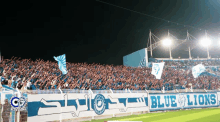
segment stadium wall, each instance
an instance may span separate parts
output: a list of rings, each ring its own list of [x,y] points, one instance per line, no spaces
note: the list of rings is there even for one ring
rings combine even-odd
[[[147,48],[142,48],[144,49],[139,50],[125,56],[123,56],[123,64],[124,66],[135,67],[139,67],[141,62],[142,62],[143,66],[146,66],[148,62],[148,53]]]
[[[39,121],[43,122],[46,121],[51,121],[58,120],[79,118],[86,117],[91,117],[105,115],[111,115],[115,114],[135,112],[142,111],[149,111],[148,102],[148,98],[147,93],[128,93],[120,94],[122,93],[117,93],[111,94],[113,93],[91,94],[83,93],[79,94],[75,93],[69,93],[65,94],[49,94],[31,95],[33,94],[28,95],[28,121],[32,122]]]
[[[2,108],[1,115],[1,119],[5,121],[16,122],[19,120],[19,122],[27,121],[30,122],[38,122],[68,120],[81,120],[81,118],[88,118],[93,119],[95,118],[100,119],[100,117],[107,116],[106,118],[112,117],[121,114],[125,114],[129,115],[133,113],[140,112],[160,111],[184,109],[202,108],[211,107],[220,107],[220,92],[194,92],[178,93],[174,92],[170,93],[162,93],[159,91],[152,93],[148,91],[132,91],[126,92],[122,91],[112,92],[110,94],[109,90],[103,90],[99,93],[85,90],[87,92],[82,92],[79,89],[80,93],[69,93],[65,92],[57,93],[45,93],[27,94],[23,94],[24,97],[26,95],[28,102],[27,110],[19,112],[14,112],[10,109],[10,98],[16,94],[8,92],[7,93],[1,92],[1,104]]]
[[[220,104],[220,92],[198,92],[192,93],[194,92],[186,93],[149,93],[105,93],[97,94],[81,93],[53,94],[28,95],[28,121],[33,121],[37,120],[42,121],[50,121],[57,120],[62,119],[60,120],[74,119],[86,117],[91,117],[107,115],[114,116],[114,114],[129,113],[135,112],[150,111],[172,110],[183,109],[188,109],[210,107],[218,107]]]

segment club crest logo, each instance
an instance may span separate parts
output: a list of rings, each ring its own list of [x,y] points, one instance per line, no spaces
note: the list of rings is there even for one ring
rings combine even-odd
[[[153,67],[156,75],[158,75],[159,71],[160,71],[160,67],[159,64],[154,64],[154,67]]]
[[[101,94],[97,94],[94,99],[94,105],[93,103],[94,107],[94,110],[96,114],[100,115],[104,113],[106,104],[105,99],[105,97]]]
[[[19,98],[15,96],[12,96],[10,102],[12,110],[19,111],[25,110],[27,108],[25,108],[27,103],[26,98],[22,96]]]
[[[185,105],[186,99],[184,95],[180,94],[179,97],[178,102],[180,105],[180,107],[184,107]]]

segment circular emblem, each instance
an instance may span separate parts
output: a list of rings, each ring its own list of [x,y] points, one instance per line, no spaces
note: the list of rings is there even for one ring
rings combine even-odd
[[[19,107],[19,98],[17,97],[12,97],[11,100],[11,105],[16,108]]]
[[[24,106],[26,103],[26,99],[24,97],[20,97],[19,102],[19,107],[22,107],[20,108],[24,107]]]
[[[180,107],[184,107],[185,105],[186,99],[184,95],[180,94],[179,97],[178,101],[180,105]]]
[[[26,98],[22,96],[19,98],[15,96],[12,96],[10,101],[12,108],[12,110],[18,111],[25,110],[25,105],[27,104],[26,99]]]
[[[93,104],[94,106],[94,110],[96,114],[100,115],[104,113],[105,109],[106,102],[105,101],[105,97],[101,94],[97,94],[94,99],[94,104]]]

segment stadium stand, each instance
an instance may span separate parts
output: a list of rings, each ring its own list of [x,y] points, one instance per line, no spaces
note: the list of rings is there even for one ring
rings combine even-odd
[[[3,69],[2,73],[0,73],[1,85],[7,85],[10,87],[17,88],[21,90],[35,90],[39,89],[42,90],[59,89],[57,88],[66,89],[82,89],[89,90],[87,89],[98,90],[106,90],[110,89],[115,90],[122,90],[126,89],[135,90],[162,90],[163,86],[165,87],[165,90],[169,90],[190,88],[189,84],[192,84],[192,89],[205,89],[209,90],[218,89],[220,85],[218,76],[220,60],[202,60],[197,61],[193,60],[177,61],[166,61],[162,76],[160,80],[156,79],[154,75],[151,75],[151,68],[146,67],[142,68],[136,68],[121,66],[106,65],[81,63],[66,63],[68,72],[65,76],[60,71],[56,62],[47,61],[39,60],[33,61],[29,59],[20,59],[15,57],[11,59],[5,59],[0,63],[1,69]],[[204,64],[207,68],[206,67],[207,72],[200,76],[195,80],[192,75],[191,67],[200,63]],[[161,60],[158,60],[154,62],[161,62]]]

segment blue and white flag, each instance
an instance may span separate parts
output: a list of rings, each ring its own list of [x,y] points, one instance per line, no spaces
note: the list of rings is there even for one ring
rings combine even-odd
[[[151,75],[152,73],[155,77],[156,75],[156,79],[161,79],[161,74],[162,76],[163,69],[165,62],[160,62],[162,63],[153,63]]]
[[[200,74],[206,70],[204,66],[205,65],[199,64],[195,66],[192,68],[192,73],[194,78],[197,78]]]
[[[139,64],[139,67],[145,67],[146,65],[146,59],[145,58],[141,60]]]
[[[57,57],[54,56],[54,58],[57,62],[58,60],[58,65],[60,70],[61,70],[63,74],[67,74],[66,63],[66,58],[64,53],[63,55],[61,55]]]
[[[4,87],[6,91],[10,90],[14,90],[15,89],[6,85],[2,85],[3,89]]]

